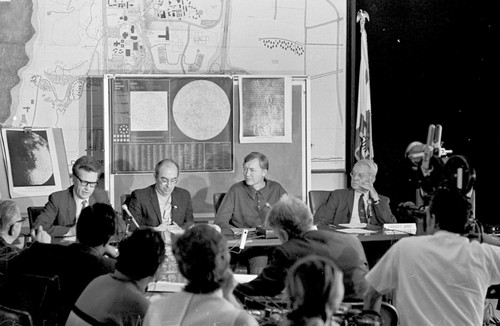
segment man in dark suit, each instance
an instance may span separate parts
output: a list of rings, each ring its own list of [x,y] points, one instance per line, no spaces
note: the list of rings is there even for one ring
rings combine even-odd
[[[129,210],[140,226],[152,227],[155,231],[166,231],[168,226],[176,223],[179,227],[186,228],[194,223],[192,204],[190,193],[186,190],[182,188],[176,187],[179,175],[179,168],[177,163],[170,159],[165,159],[156,164],[154,176],[156,183],[148,187],[133,191],[128,206]]]
[[[101,170],[101,164],[95,159],[88,156],[81,156],[74,164],[72,168],[73,181],[73,185],[67,189],[53,193],[49,196],[49,200],[35,222],[35,227],[41,226],[53,237],[76,236],[76,222],[83,208],[98,203],[109,203],[109,198],[104,190],[96,188]]]
[[[381,226],[385,223],[397,223],[396,219],[392,213],[389,204],[389,198],[378,194],[373,185],[374,184],[378,168],[375,162],[364,159],[359,161],[355,164],[351,173],[351,188],[347,189],[334,190],[330,195],[325,203],[320,206],[314,216],[314,221],[320,229],[326,229],[332,224],[336,225],[344,223],[365,223],[373,225]]]
[[[244,296],[274,296],[282,292],[285,287],[285,280],[289,269],[295,262],[304,257],[314,254],[330,259],[344,272],[345,300],[362,300],[367,287],[365,275],[368,271],[368,264],[361,242],[356,236],[317,229],[314,225],[311,213],[306,204],[297,198],[284,195],[271,209],[266,220],[266,226],[272,228],[278,235],[282,244],[276,247],[270,257],[270,262],[256,278],[248,283],[239,284],[235,289],[234,294],[243,302]]]

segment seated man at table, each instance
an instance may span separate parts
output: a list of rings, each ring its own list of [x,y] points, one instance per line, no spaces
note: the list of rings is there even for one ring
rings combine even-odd
[[[25,249],[13,260],[8,269],[6,284],[11,276],[15,279],[16,275],[25,274],[37,275],[50,277],[55,276],[59,278],[62,302],[60,316],[62,323],[66,321],[70,310],[83,290],[95,277],[112,272],[115,268],[115,259],[106,256],[116,256],[116,250],[109,245],[110,240],[115,230],[116,212],[109,204],[97,203],[83,209],[76,226],[76,242],[69,245],[33,243],[30,247]]]
[[[267,179],[266,176],[269,169],[269,162],[266,156],[259,152],[251,152],[244,159],[243,166],[244,180],[237,183],[232,186],[225,195],[215,217],[214,224],[218,225],[221,229],[223,234],[228,235],[234,234],[231,227],[240,228],[253,228],[263,225],[266,215],[273,204],[286,192],[278,182]],[[267,253],[268,249],[263,247],[252,247],[244,250],[238,257],[240,261],[244,261],[248,260],[249,266],[248,268],[251,274],[258,274],[267,263]]]
[[[355,163],[351,173],[351,188],[347,189],[340,189],[332,191],[326,202],[320,206],[314,216],[314,221],[320,229],[328,229],[329,225],[366,223],[372,225],[381,226],[385,223],[396,223],[397,221],[391,211],[389,203],[389,198],[378,194],[374,187],[378,167],[374,161],[363,159]]]
[[[73,184],[68,189],[56,192],[51,194],[47,203],[35,222],[35,227],[40,225],[53,237],[75,236],[76,232],[76,223],[83,208],[96,203],[109,203],[108,196],[104,190],[96,188],[101,170],[101,165],[96,159],[88,156],[81,156],[74,164],[72,168]]]
[[[318,255],[332,260],[342,271],[344,275],[345,299],[351,301],[362,300],[367,288],[365,275],[368,271],[368,264],[361,242],[356,236],[317,229],[313,224],[312,216],[309,208],[304,202],[297,198],[286,195],[274,204],[267,217],[266,225],[274,230],[278,235],[282,244],[274,248],[269,263],[258,277],[248,283],[239,284],[235,290],[235,294],[243,302],[245,296],[274,296],[280,294],[285,287],[285,281],[287,273],[291,266],[300,259],[312,254]]]
[[[396,300],[395,305],[399,313],[401,326],[410,325],[482,325],[486,294],[489,286],[500,283],[500,247],[469,239],[464,235],[465,229],[472,214],[472,206],[469,199],[455,189],[439,189],[433,194],[427,215],[427,235],[404,238],[395,243],[367,275],[366,279],[370,286],[365,299],[365,309],[379,311],[382,295],[396,289]]]
[[[254,326],[258,325],[257,321],[244,310],[233,295],[235,281],[230,268],[230,258],[225,237],[211,227],[205,224],[199,224],[189,229],[173,242],[172,249],[180,271],[187,280],[187,284],[181,292],[172,294],[153,302],[147,312],[143,325],[147,326],[168,325],[195,325]]]
[[[190,226],[194,223],[192,203],[190,193],[186,190],[176,186],[179,180],[179,167],[177,163],[170,159],[164,159],[156,164],[154,176],[156,183],[145,188],[133,191],[128,205],[129,211],[141,227],[150,227],[157,231],[166,231],[168,227],[174,224],[182,228],[186,228]]]
[[[5,273],[11,260],[18,255],[22,251],[19,247],[13,244],[20,237],[22,225],[25,219],[21,217],[21,213],[17,204],[11,200],[0,200],[0,286],[2,285]],[[32,230],[31,235],[34,241],[46,243],[50,243],[51,237],[45,232],[40,225],[36,232]]]
[[[148,283],[153,281],[155,273],[164,259],[165,253],[165,245],[159,232],[149,229],[137,229],[127,238],[120,242],[119,247],[120,254],[117,259],[115,272],[97,277],[89,284],[80,296],[71,311],[66,326],[73,326],[82,325],[83,321],[93,321],[92,325],[115,325],[132,326],[141,325],[150,303],[145,294]]]

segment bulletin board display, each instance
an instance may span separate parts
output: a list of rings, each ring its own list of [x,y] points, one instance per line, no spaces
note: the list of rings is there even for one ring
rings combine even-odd
[[[232,162],[233,136],[232,110],[233,98],[233,79],[224,75],[223,77],[178,78],[174,77],[117,77],[110,80],[111,97],[112,163],[112,174],[149,173],[153,171],[156,163],[167,156],[178,162],[181,172],[208,172],[233,170]]]
[[[306,200],[306,194],[310,187],[310,149],[308,99],[309,78],[305,77],[293,77],[291,84],[292,120],[292,141],[285,143],[240,143],[239,138],[239,85],[237,76],[227,77],[205,77],[163,75],[144,76],[110,75],[105,77],[105,108],[105,144],[105,186],[114,200],[114,207],[120,207],[120,196],[155,183],[154,174],[154,165],[163,158],[172,158],[178,162],[181,170],[177,186],[188,190],[191,195],[195,215],[214,216],[213,193],[225,192],[235,183],[243,180],[243,159],[249,153],[255,151],[262,152],[268,157],[270,164],[267,178],[278,181],[290,195]],[[200,101],[195,105],[191,104],[176,108],[176,94],[182,93],[182,87],[199,80],[216,83],[222,90],[230,105],[221,100],[222,94],[216,95],[217,99],[212,98],[213,90],[200,95],[185,97]],[[166,102],[171,106],[164,112],[153,114],[156,116],[169,121],[134,122],[134,117],[140,118],[139,113]],[[182,127],[179,116],[195,118],[197,125],[209,124],[201,134],[194,134],[195,128],[189,133],[189,128]],[[208,118],[201,113],[201,117],[193,117],[192,115],[206,110],[194,110],[193,107],[202,107],[206,105],[218,108],[216,114],[219,119]],[[150,95],[158,98],[151,100],[146,100],[149,104],[136,112],[129,108],[130,102],[137,103],[137,97]],[[193,154],[204,158],[206,162],[193,167]],[[219,125],[213,130],[221,130],[217,135],[207,138],[215,120]],[[129,154],[132,146],[146,148],[133,155]],[[130,145],[128,155],[120,146]],[[131,89],[146,93],[130,95]],[[167,94],[147,94],[159,90]],[[230,108],[230,112],[220,108],[221,105]],[[191,113],[175,113],[182,109]],[[120,133],[120,129],[128,128],[128,132]],[[194,150],[198,146],[204,150]],[[192,88],[188,94],[194,94]],[[136,163],[138,155],[140,164]],[[211,159],[207,165],[207,157]]]

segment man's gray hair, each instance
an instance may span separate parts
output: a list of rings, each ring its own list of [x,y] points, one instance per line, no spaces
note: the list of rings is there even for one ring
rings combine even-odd
[[[378,172],[378,168],[377,164],[373,161],[368,159],[362,159],[358,161],[357,161],[354,166],[364,166],[368,167],[371,175],[376,176],[377,172]]]
[[[20,209],[19,208],[15,202],[11,200],[0,200],[0,231],[6,231],[12,224],[13,219],[15,215],[20,213]]]
[[[299,236],[304,232],[309,230],[313,225],[313,219],[312,214],[309,208],[302,200],[285,194],[280,199],[277,203],[275,203],[269,212],[266,219],[266,226],[271,228],[280,229],[286,231],[290,238]]]

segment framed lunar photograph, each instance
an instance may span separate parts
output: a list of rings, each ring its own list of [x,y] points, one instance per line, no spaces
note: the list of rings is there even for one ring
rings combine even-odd
[[[292,143],[292,120],[291,77],[249,76],[239,76],[240,122],[240,143]]]
[[[55,191],[62,190],[62,184],[54,137],[52,129],[46,128],[27,130],[12,128],[3,128],[1,131],[7,175],[10,194],[12,198],[48,195]]]

